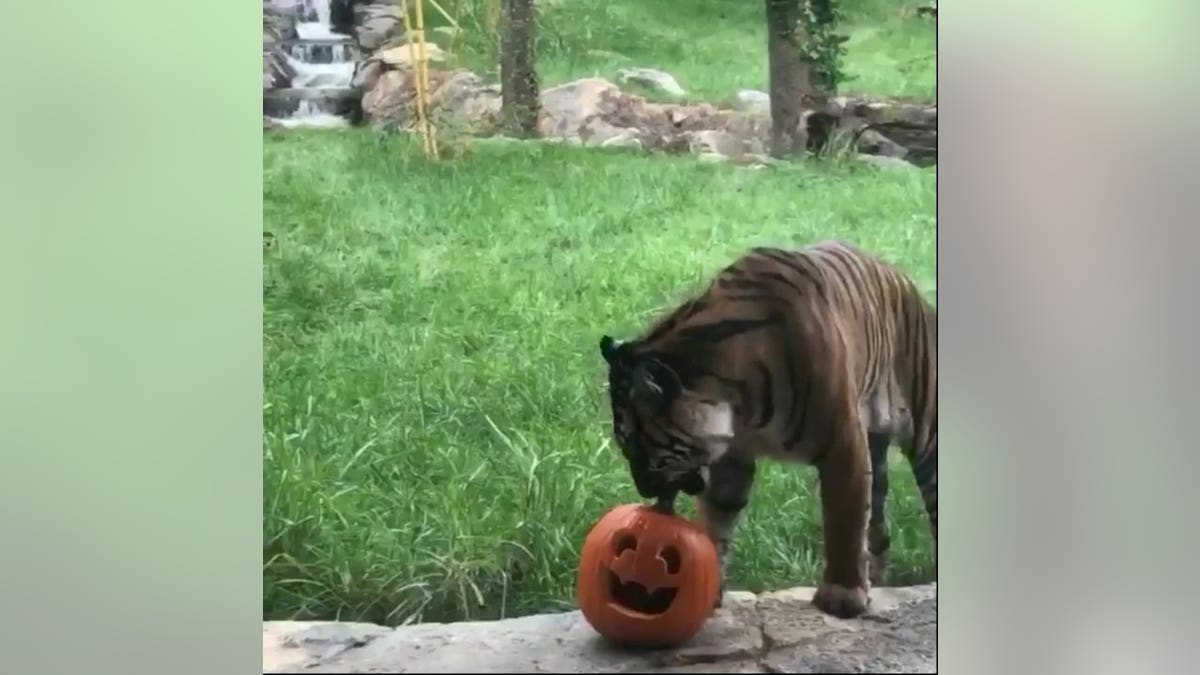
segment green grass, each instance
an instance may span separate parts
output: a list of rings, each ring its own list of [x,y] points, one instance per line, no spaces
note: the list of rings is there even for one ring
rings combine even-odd
[[[543,88],[582,77],[599,76],[615,81],[618,69],[631,66],[659,68],[673,74],[692,99],[725,102],[740,88],[767,89],[766,31],[763,1],[750,0],[538,0],[540,14],[538,68]],[[851,78],[839,88],[843,94],[865,93],[928,100],[936,98],[936,25],[931,21],[914,15],[917,0],[844,0],[846,23],[840,31],[850,36],[844,69]],[[462,64],[483,75],[497,76],[497,34],[494,19],[499,0],[462,0],[458,16],[465,31],[459,39]],[[425,11],[431,26],[446,23],[430,8]],[[457,0],[446,0],[440,3],[449,10]],[[432,38],[445,48],[444,35]]]
[[[572,607],[577,550],[589,526],[609,507],[638,499],[610,433],[597,340],[604,333],[630,337],[661,309],[681,300],[740,251],[757,243],[800,244],[827,237],[845,237],[896,262],[934,292],[936,169],[896,172],[822,162],[762,171],[669,158],[526,144],[476,143],[466,155],[430,166],[400,139],[380,148],[365,129],[341,132],[294,132],[264,135],[264,229],[275,234],[276,247],[264,253],[264,616],[403,622],[510,616]],[[731,559],[731,588],[761,590],[816,582],[822,550],[813,469],[765,463]],[[893,456],[892,490],[893,584],[933,579],[931,540],[909,469]]]

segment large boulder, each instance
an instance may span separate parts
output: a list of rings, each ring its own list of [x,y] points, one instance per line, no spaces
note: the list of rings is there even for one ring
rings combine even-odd
[[[398,4],[394,2],[359,4],[355,6],[355,32],[359,45],[364,52],[373,52],[386,44],[404,30]]]
[[[500,110],[500,93],[498,87],[484,85],[478,76],[466,70],[447,71],[429,70],[429,114],[440,128],[455,126],[470,134],[480,133],[490,130]],[[378,75],[362,102],[363,113],[368,121],[378,124],[388,124],[407,129],[414,121],[415,77],[411,69],[400,70],[387,70]]]

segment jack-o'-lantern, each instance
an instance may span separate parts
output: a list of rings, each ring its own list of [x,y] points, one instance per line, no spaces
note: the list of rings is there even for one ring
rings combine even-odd
[[[613,641],[630,645],[663,647],[679,644],[695,635],[712,614],[719,590],[719,570],[716,551],[710,539],[701,529],[682,517],[643,504],[628,504],[611,509],[590,530],[583,544],[577,583],[577,598],[582,614],[597,632]]]

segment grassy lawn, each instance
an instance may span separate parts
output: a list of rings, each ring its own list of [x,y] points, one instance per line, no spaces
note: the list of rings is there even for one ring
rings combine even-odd
[[[755,243],[798,244],[833,236],[849,239],[907,268],[932,295],[935,283],[936,169],[892,173],[859,166],[815,164],[759,171],[694,161],[528,144],[477,143],[465,156],[429,166],[400,138],[380,148],[368,130],[294,132],[264,135],[264,229],[275,234],[276,247],[264,253],[264,617],[337,618],[389,623],[510,616],[572,607],[577,549],[592,521],[616,504],[638,500],[619,453],[611,444],[598,340],[603,332],[629,337],[660,309],[682,300],[730,258]],[[753,590],[814,583],[820,573],[820,519],[812,469],[765,463],[731,559],[731,588]],[[932,541],[910,473],[896,453],[889,506],[893,538],[893,584],[933,579]],[[756,83],[762,67],[747,46],[748,76],[735,82],[729,65],[709,76],[698,54],[671,69],[689,86],[714,92]],[[743,41],[734,28],[713,21],[711,43]],[[674,19],[663,2],[644,20],[662,29]],[[709,0],[695,7],[741,6]],[[545,3],[563,9],[585,3]],[[878,80],[900,84],[893,73]]]
[[[620,67],[659,67],[675,76],[691,98],[716,102],[727,100],[740,88],[767,89],[765,4],[760,0],[539,0],[539,74],[545,88],[581,77],[599,76],[614,80]],[[841,86],[840,94],[864,93],[931,100],[936,98],[936,27],[933,21],[917,17],[913,11],[919,0],[842,0],[846,23],[840,31],[850,36],[844,68],[851,79]],[[458,16],[464,31],[456,48],[465,67],[496,78],[498,0],[441,0],[442,7],[459,6]],[[446,24],[434,9],[425,10],[430,25]],[[446,47],[446,37],[434,34],[433,40]]]

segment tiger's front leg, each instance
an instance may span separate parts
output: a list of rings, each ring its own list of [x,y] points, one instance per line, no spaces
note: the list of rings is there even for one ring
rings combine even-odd
[[[718,554],[720,569],[720,585],[715,607],[721,607],[726,587],[726,570],[731,540],[740,514],[747,504],[751,493],[755,472],[755,462],[754,457],[731,450],[710,465],[706,488],[697,501],[698,520],[713,542]]]
[[[825,567],[823,579],[813,599],[813,604],[823,612],[842,618],[853,618],[865,612],[869,604],[868,556],[866,543],[870,494],[870,455],[865,433],[856,430],[859,424],[846,426],[820,463],[819,476],[825,550]]]

